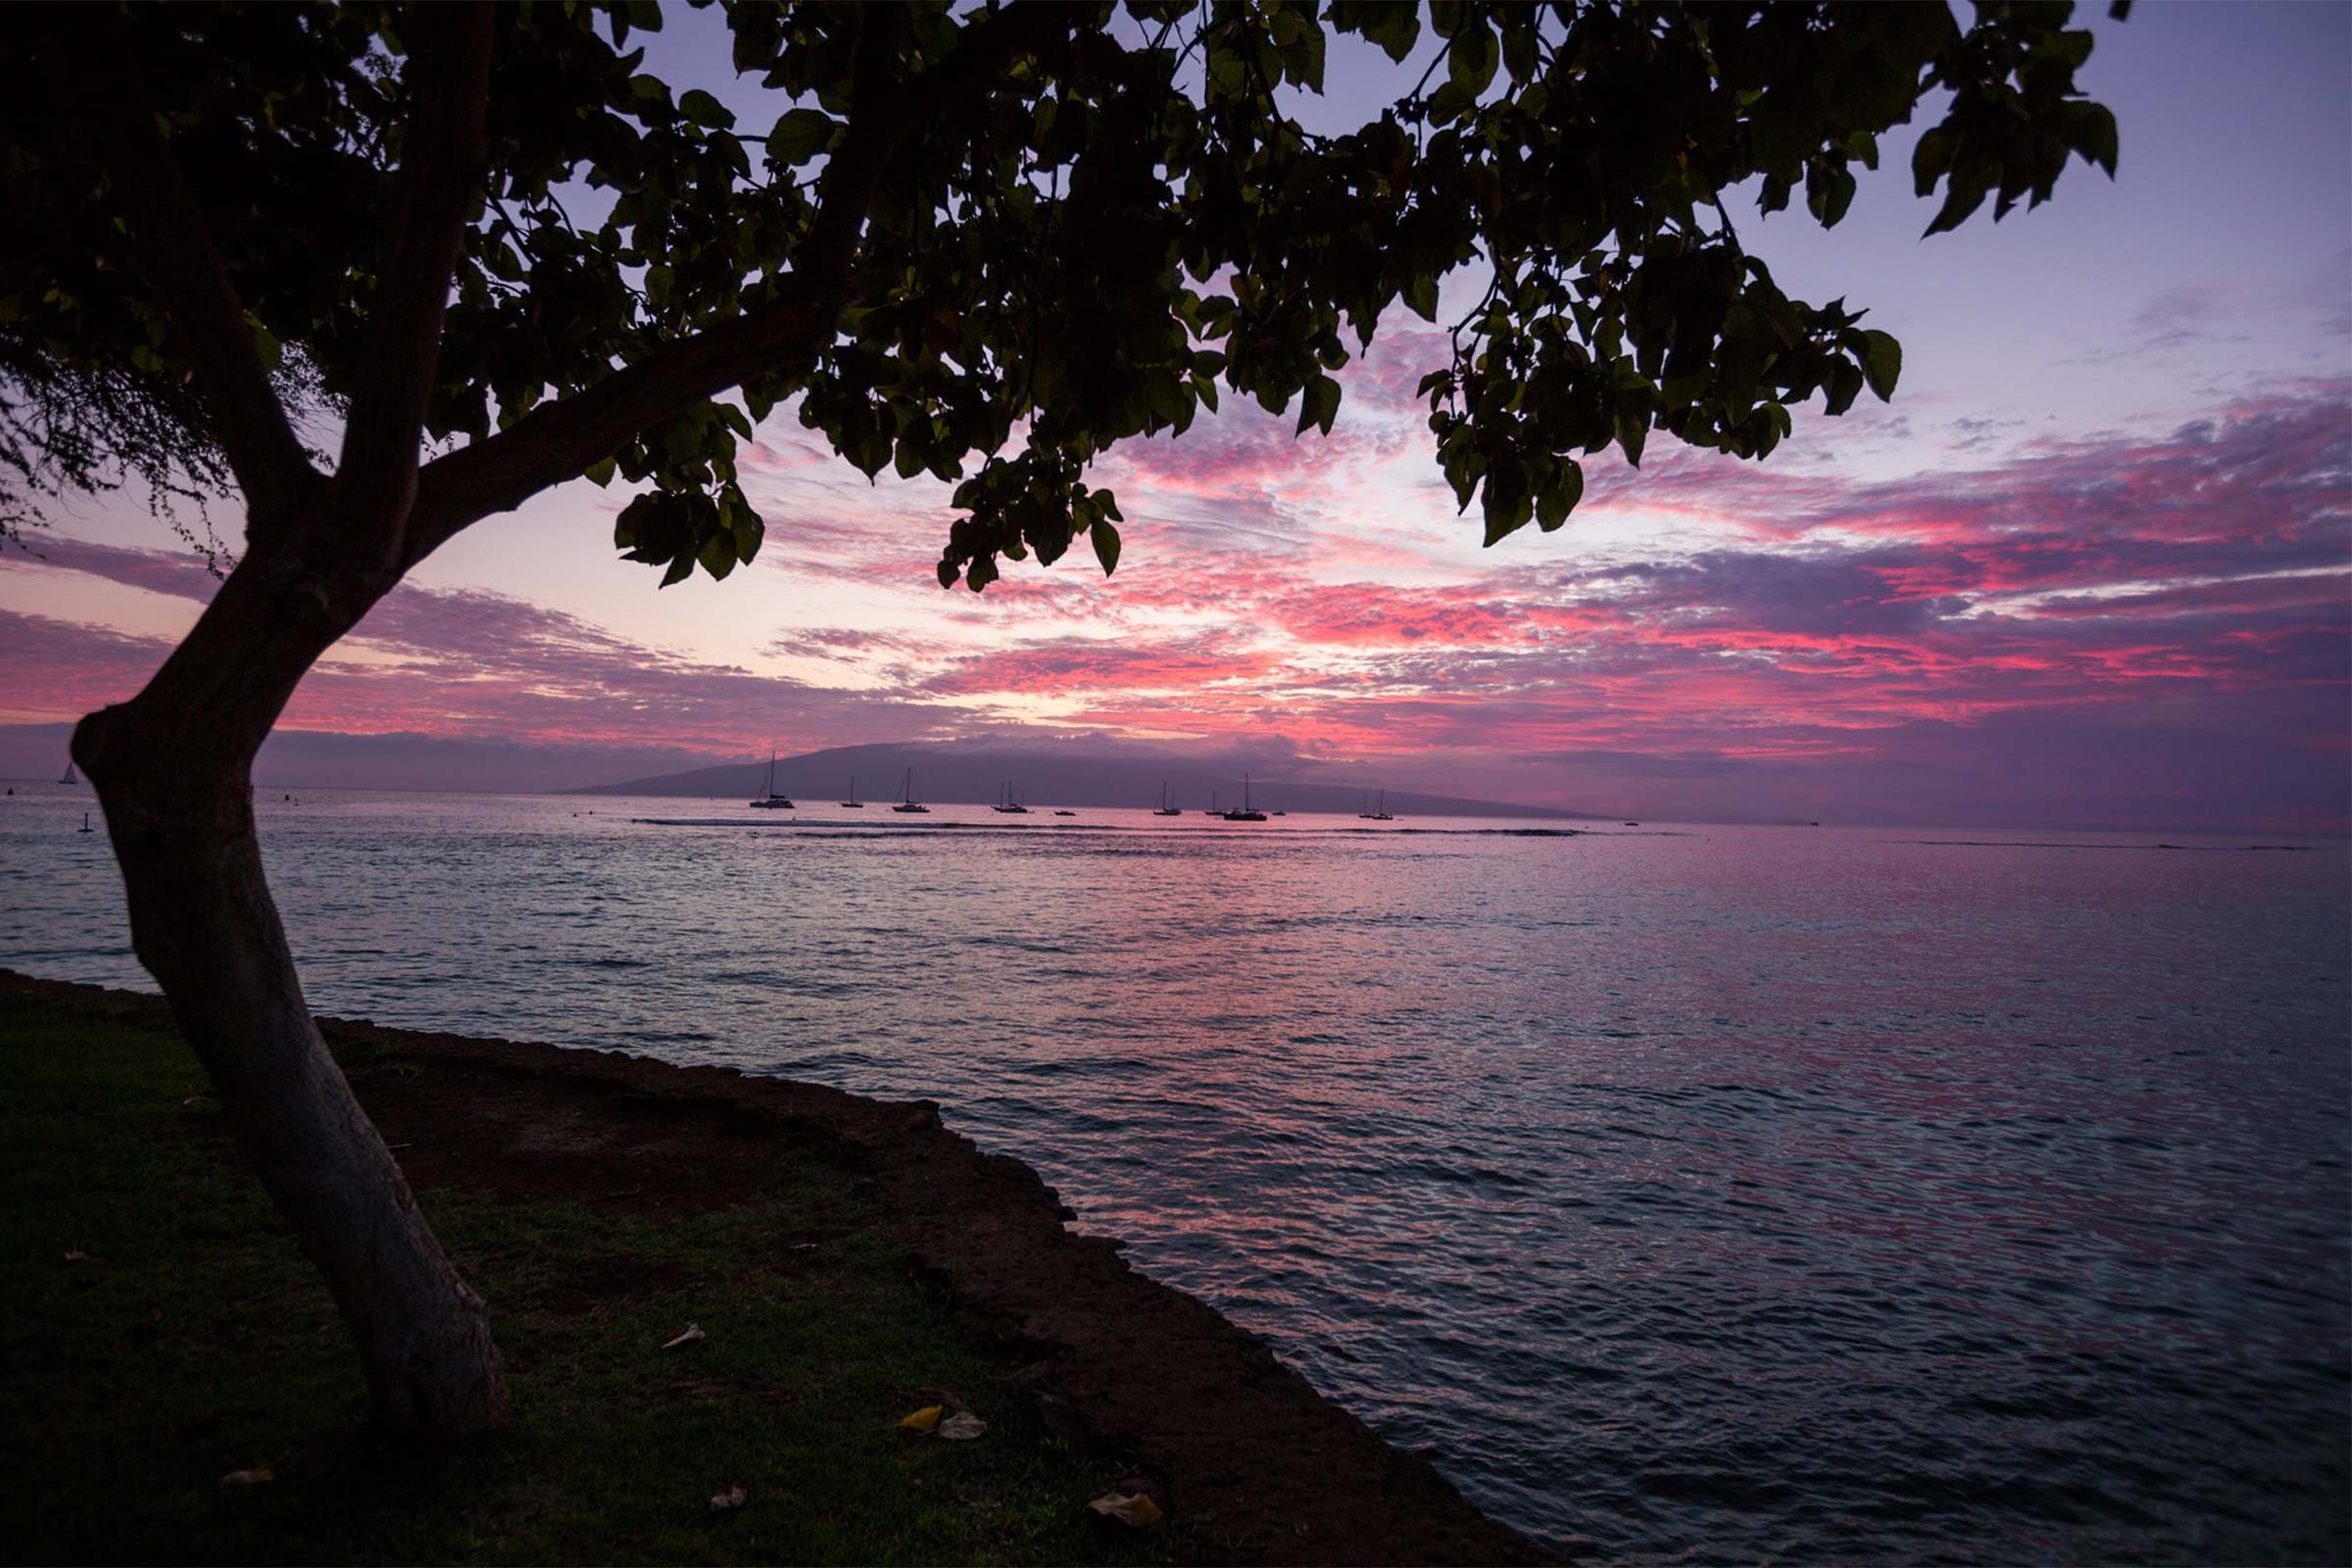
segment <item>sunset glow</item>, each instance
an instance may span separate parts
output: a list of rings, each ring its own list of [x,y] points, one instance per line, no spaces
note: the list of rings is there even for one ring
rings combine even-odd
[[[382,605],[303,685],[284,729],[492,746],[519,788],[578,777],[867,741],[1085,735],[1230,754],[1278,771],[1647,815],[2241,826],[2334,831],[2346,820],[2347,408],[2352,386],[2341,186],[2318,181],[2287,206],[2247,191],[2241,218],[2168,247],[2171,192],[2128,156],[2120,183],[1983,232],[1923,242],[1895,156],[1837,237],[1759,220],[1759,250],[1820,296],[1848,290],[1907,342],[1911,368],[1894,405],[1800,418],[1794,440],[1760,466],[1654,442],[1640,472],[1601,459],[1569,528],[1481,551],[1435,470],[1413,382],[1442,353],[1433,328],[1394,322],[1344,378],[1347,402],[1328,440],[1235,403],[1182,439],[1124,446],[1099,466],[1131,519],[1125,565],[1105,581],[1082,547],[1052,570],[1016,565],[983,597],[939,591],[930,572],[951,508],[939,483],[865,482],[777,411],[745,457],[746,486],[769,522],[765,550],[748,575],[656,592],[650,572],[612,561],[606,537],[621,497],[575,483],[457,543]],[[213,588],[205,566],[123,495],[0,560],[0,714],[11,770],[40,772],[71,718],[135,691]],[[2185,126],[2208,74],[2294,70],[2298,53],[2343,51],[2346,13],[2322,7],[2264,13],[2153,9],[2102,46],[2095,70],[2133,136],[2253,142],[2257,121]],[[2296,135],[2341,148],[2345,106],[2307,100]],[[2121,252],[2110,276],[2057,270],[2056,256]]]

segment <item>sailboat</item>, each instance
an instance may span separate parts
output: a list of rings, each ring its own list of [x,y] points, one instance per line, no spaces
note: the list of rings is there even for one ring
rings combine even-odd
[[[74,786],[79,782],[74,765],[70,760],[59,781],[60,785]]]
[[[1000,813],[1027,814],[1029,808],[1014,800],[1011,782],[1007,780],[1002,787],[1000,801],[991,808]]]
[[[928,813],[929,808],[915,802],[911,795],[911,770],[909,766],[903,781],[900,803],[890,808],[893,811],[901,813]]]
[[[752,800],[748,804],[751,808],[794,808],[794,801],[774,790],[776,755],[771,751],[764,789],[764,798]]]
[[[863,808],[864,803],[858,799],[855,775],[851,776],[850,799],[839,803],[841,807],[848,808]]]
[[[1181,809],[1174,805],[1167,784],[1163,781],[1161,795],[1152,814],[1160,816],[1176,816],[1182,814]]]
[[[1387,821],[1394,820],[1393,814],[1385,810],[1385,790],[1379,793],[1377,806],[1367,802],[1367,808],[1359,813],[1360,818],[1377,821]]]
[[[1250,776],[1246,771],[1245,778],[1245,801],[1241,808],[1223,812],[1223,818],[1229,821],[1261,822],[1267,820],[1265,813],[1254,809],[1250,802]]]

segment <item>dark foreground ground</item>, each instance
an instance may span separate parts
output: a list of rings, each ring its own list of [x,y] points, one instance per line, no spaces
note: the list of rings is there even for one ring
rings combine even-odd
[[[378,1450],[363,1432],[364,1393],[327,1297],[234,1156],[201,1072],[154,999],[0,974],[0,1561],[1528,1561],[1527,1543],[1480,1515],[1423,1461],[1396,1453],[1205,1305],[1130,1271],[1110,1245],[1073,1236],[1036,1174],[942,1129],[933,1107],[615,1055],[327,1022],[327,1035],[462,1268],[490,1300],[514,1392],[513,1428],[435,1463]],[[1138,1532],[1088,1513],[1085,1502],[1138,1476],[1168,1504],[1167,1527]],[[956,1443],[900,1432],[899,1416],[943,1401],[988,1422],[979,1439]],[[740,1485],[745,1506],[714,1515],[709,1499]],[[692,1322],[707,1338],[672,1351],[659,1348]]]

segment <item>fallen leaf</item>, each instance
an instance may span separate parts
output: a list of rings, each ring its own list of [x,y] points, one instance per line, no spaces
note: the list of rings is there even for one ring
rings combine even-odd
[[[1156,1502],[1147,1493],[1126,1494],[1112,1493],[1097,1498],[1087,1504],[1090,1510],[1140,1529],[1159,1525],[1166,1517]]]
[[[220,1477],[219,1484],[222,1489],[235,1489],[248,1488],[272,1482],[274,1478],[272,1471],[266,1467],[230,1471]]]
[[[705,1340],[707,1337],[697,1324],[689,1323],[684,1330],[662,1346],[662,1349],[667,1350]]]
[[[945,1407],[938,1405],[932,1405],[921,1408],[903,1418],[898,1424],[900,1428],[920,1433],[929,1433],[939,1426]]]
[[[939,1404],[952,1413],[968,1413],[970,1406],[955,1390],[935,1387],[912,1387],[896,1390],[897,1396],[913,1401],[919,1407],[925,1404]]]
[[[727,1492],[713,1495],[710,1500],[710,1512],[721,1513],[741,1509],[748,1500],[745,1489],[739,1485],[730,1488]]]
[[[987,1424],[981,1419],[965,1410],[948,1418],[937,1424],[935,1435],[940,1438],[950,1440],[969,1440],[978,1438],[985,1432]]]
[[[63,1261],[69,1264],[78,1263],[87,1259],[87,1253],[77,1250],[68,1250],[63,1254]]]

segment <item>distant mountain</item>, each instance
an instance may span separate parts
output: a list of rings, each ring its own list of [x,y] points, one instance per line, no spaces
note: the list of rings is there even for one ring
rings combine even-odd
[[[1223,807],[1241,804],[1243,775],[1150,756],[1094,757],[1042,750],[943,743],[859,746],[825,750],[776,761],[776,788],[811,808],[830,807],[845,798],[854,776],[860,799],[882,805],[897,798],[903,776],[911,768],[915,797],[927,803],[991,803],[1009,780],[1022,803],[1044,807],[1147,808],[1156,803],[1163,781],[1188,814],[1208,808],[1212,794]],[[747,801],[762,791],[768,764],[759,761],[707,767],[575,790],[574,794],[689,797]],[[1250,785],[1252,803],[1263,809],[1354,813],[1368,793],[1357,787],[1253,776]],[[1591,814],[1500,802],[1389,790],[1386,808],[1396,814],[1592,819]]]

